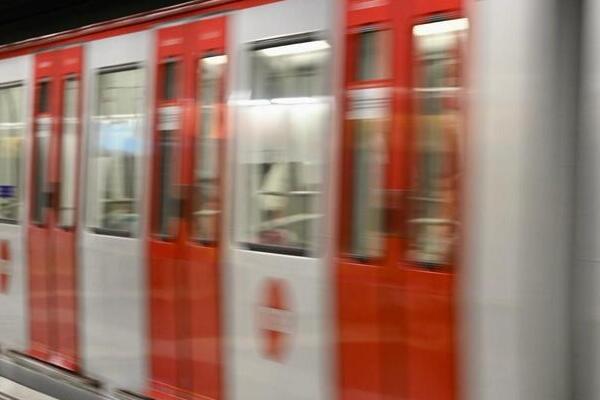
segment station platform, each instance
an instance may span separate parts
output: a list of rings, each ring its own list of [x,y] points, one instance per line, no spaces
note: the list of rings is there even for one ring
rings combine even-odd
[[[31,389],[25,386],[19,384],[6,378],[0,377],[0,400],[60,400]]]
[[[51,367],[16,352],[7,351],[0,353],[0,400],[102,400],[111,399],[95,381]]]

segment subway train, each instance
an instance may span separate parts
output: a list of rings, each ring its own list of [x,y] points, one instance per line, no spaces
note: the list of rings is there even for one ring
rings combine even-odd
[[[482,399],[599,399],[600,303],[597,299],[600,217],[596,207],[600,121],[594,107],[600,100],[600,48],[594,39],[599,37],[600,2],[544,0],[201,0],[0,46],[0,374],[60,398],[425,400]]]

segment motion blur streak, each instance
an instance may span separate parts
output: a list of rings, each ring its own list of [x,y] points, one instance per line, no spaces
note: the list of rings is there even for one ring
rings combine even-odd
[[[106,2],[106,14],[120,19],[100,22],[60,33],[60,17],[21,35],[27,42],[7,43],[0,53],[0,397],[39,398],[194,400],[527,400],[600,399],[600,244],[600,157],[600,0],[197,0],[133,15],[118,15],[118,6]],[[63,18],[91,2],[65,2]],[[13,10],[15,21],[29,13]],[[35,31],[55,33],[37,39]],[[12,9],[0,3],[0,15]]]

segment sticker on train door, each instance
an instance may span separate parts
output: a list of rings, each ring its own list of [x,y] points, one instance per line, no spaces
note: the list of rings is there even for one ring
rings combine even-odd
[[[10,276],[10,266],[11,258],[9,245],[8,241],[5,240],[0,242],[0,293],[5,294],[8,292]]]
[[[292,345],[292,341],[295,325],[295,316],[291,302],[289,286],[284,280],[271,278],[266,280],[262,285],[259,292],[260,299],[257,309],[257,322],[259,334],[259,342],[261,353],[265,358],[278,362],[284,362],[286,356],[289,352]]]

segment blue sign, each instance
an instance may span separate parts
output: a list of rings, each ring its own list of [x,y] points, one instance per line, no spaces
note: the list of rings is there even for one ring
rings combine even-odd
[[[14,198],[15,196],[15,186],[11,185],[0,185],[0,198]]]

